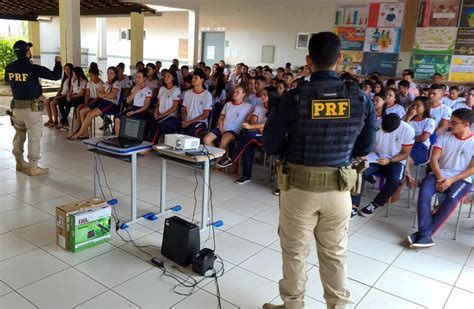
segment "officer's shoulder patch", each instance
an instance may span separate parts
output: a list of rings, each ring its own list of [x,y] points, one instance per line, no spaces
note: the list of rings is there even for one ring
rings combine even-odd
[[[312,120],[325,119],[333,119],[350,118],[350,99],[331,99],[327,100],[312,100]]]

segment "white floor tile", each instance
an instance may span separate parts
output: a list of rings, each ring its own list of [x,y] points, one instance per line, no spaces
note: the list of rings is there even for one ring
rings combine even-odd
[[[376,289],[371,289],[358,305],[357,308],[363,309],[366,308],[373,308],[396,309],[402,308],[405,309],[421,309],[425,307],[419,305],[387,293]]]
[[[18,255],[31,250],[35,248],[33,245],[15,234],[10,232],[11,233],[5,233],[0,235],[0,262],[7,259]]]
[[[89,191],[93,194],[93,182],[87,181],[83,179],[76,176],[77,177],[73,177],[58,181],[49,183],[48,186],[59,190],[68,194],[72,194],[80,192]]]
[[[149,261],[153,257],[158,257],[163,260],[167,259],[161,255],[161,249],[163,234],[157,232],[153,232],[155,233],[150,234],[135,241],[135,244],[139,246],[149,246],[147,247],[142,247],[139,249],[131,243],[126,244],[120,247],[123,250],[145,261]],[[149,253],[149,255],[142,252],[143,251]]]
[[[358,230],[358,233],[364,234],[378,239],[398,245],[407,245],[407,240],[406,242],[407,235],[409,235],[415,231],[416,229],[404,228],[383,222],[372,220],[366,224]]]
[[[355,233],[349,238],[348,243],[348,250],[358,254],[366,256],[385,263],[392,263],[398,255],[402,252],[404,248],[402,246],[394,244],[371,237],[360,233]]]
[[[112,291],[108,291],[76,307],[78,309],[117,309],[136,308],[140,308],[134,304],[126,299],[117,294]]]
[[[13,210],[17,210],[24,207],[29,206],[31,205],[10,195],[6,195],[1,197],[1,200],[0,213],[2,213]]]
[[[111,189],[124,194],[129,195],[131,194],[131,179],[125,179],[112,183],[108,183],[111,188]],[[137,180],[137,191],[140,192],[153,187],[153,185]]]
[[[456,287],[469,291],[474,293],[474,268],[469,267],[465,266],[460,275],[459,278],[456,283]]]
[[[445,309],[467,309],[471,307],[474,302],[474,293],[473,293],[463,290],[456,288],[454,288],[451,293],[447,302],[444,308]]]
[[[2,281],[0,281],[0,296],[6,295],[7,294],[11,292],[12,291],[14,291],[11,288]]]
[[[28,226],[24,228],[20,229],[14,231],[16,234],[30,242],[38,247],[46,245],[52,243],[56,241],[56,231],[55,220],[51,219],[46,221]]]
[[[264,249],[245,261],[238,266],[260,275],[266,278],[278,283],[279,280],[283,278],[282,267],[282,257],[281,253],[268,249]],[[308,269],[312,266],[309,264]]]
[[[247,199],[254,200],[261,203],[271,206],[275,206],[279,204],[279,197],[273,194],[273,190],[264,188],[265,189],[259,189],[246,193],[245,196]]]
[[[234,264],[239,264],[263,249],[263,247],[255,243],[239,237],[233,235],[225,232],[220,234],[221,235],[216,236],[216,253],[220,256],[226,261],[228,261]]]
[[[259,221],[251,219],[243,222],[228,230],[228,232],[240,237],[253,241],[263,246],[268,246],[273,242],[278,239],[277,228],[275,227]]]
[[[460,228],[457,235],[457,239],[454,241],[455,226],[447,224],[444,224],[437,232],[434,237],[435,244],[437,239],[441,239],[455,242],[461,244],[468,245],[466,246],[474,247],[474,229],[468,229]]]
[[[389,265],[373,259],[357,254],[348,251],[347,263],[348,273],[348,278],[358,281],[367,285],[372,286],[388,267]]]
[[[34,207],[42,210],[54,216],[55,216],[56,209],[57,207],[80,201],[79,199],[69,195],[65,195],[65,196],[60,197],[40,203],[35,203]]]
[[[77,265],[76,268],[89,276],[99,282],[110,288],[116,286],[149,269],[154,266],[139,259],[120,249],[116,249]]]
[[[172,307],[174,309],[205,309],[218,308],[218,301],[216,296],[204,290],[200,289],[194,293],[190,296],[181,301]],[[229,309],[239,308],[238,307],[228,302],[221,297],[221,302],[222,308]]]
[[[23,309],[36,308],[36,307],[23,297],[17,293],[16,292],[12,292],[10,293],[5,295],[1,297],[0,298],[0,308],[8,308]]]
[[[466,265],[470,267],[474,267],[474,248],[473,248],[470,253],[468,260],[466,261]]]
[[[125,245],[126,241],[130,241],[130,235],[132,240],[136,240],[140,238],[150,234],[154,231],[140,224],[134,223],[136,224],[129,225],[131,227],[127,228],[128,234],[126,231],[122,230],[116,231],[115,228],[112,228],[111,233],[111,239],[109,243],[116,246],[120,246]],[[120,222],[123,223],[125,222]]]
[[[219,279],[220,292],[222,297],[232,303],[242,308],[260,308],[263,304],[271,301],[275,297],[275,293],[278,293],[278,284],[239,267],[235,267]],[[203,288],[209,292],[215,293],[216,289],[215,284],[211,282]]]
[[[149,188],[138,192],[136,197],[140,200],[144,201],[152,205],[159,205],[160,203],[160,187],[158,186],[153,186]],[[166,201],[169,201],[175,199],[180,196],[180,195],[171,191],[167,190],[166,195]]]
[[[431,255],[448,260],[454,262],[458,263],[463,264],[465,263],[468,257],[472,247],[453,241],[449,241],[441,239],[436,239],[435,241],[436,245],[432,247],[427,250],[422,250],[422,252]]]
[[[15,230],[37,223],[45,221],[52,218],[52,216],[43,211],[42,211],[30,206],[6,212],[0,214],[0,224],[10,230]]]
[[[223,226],[218,229],[222,230],[227,231],[233,227],[249,219],[248,218],[248,217],[243,216],[220,208],[221,207],[214,207],[214,221],[219,220],[223,221]]]
[[[18,177],[18,178],[2,182],[1,190],[10,193],[27,190],[42,186],[42,185],[44,185],[37,181],[35,181],[33,177],[26,177],[26,175],[23,179],[23,177]]]
[[[1,174],[0,172],[0,182],[6,181],[19,178],[24,178],[22,177],[26,176],[18,172],[16,172],[12,170],[3,170]]]
[[[425,254],[421,251],[406,250],[396,259],[393,265],[418,274],[452,285],[454,284],[462,269],[463,265]]]
[[[254,216],[253,215],[253,219],[264,222],[271,225],[278,227],[279,223],[279,207],[270,207],[265,210],[261,212]]]
[[[242,196],[237,197],[229,200],[225,202],[219,204],[219,208],[221,208],[238,214],[243,216],[252,217],[270,207],[270,206],[248,199]]]
[[[18,291],[34,304],[42,308],[70,308],[79,304],[97,295],[101,294],[107,290],[106,288],[73,268],[70,268],[63,271],[39,281],[25,287],[19,290]]]
[[[53,188],[48,186],[42,186],[40,187],[34,188],[30,190],[15,192],[13,195],[20,199],[33,205],[50,200],[63,196],[67,195],[66,193]]]
[[[383,275],[375,285],[376,288],[389,293],[403,298],[418,304],[432,308],[442,308],[450,293],[452,286],[434,280],[393,266],[391,266]]]
[[[67,251],[60,247],[55,243],[53,243],[46,246],[42,247],[42,249],[55,256],[61,260],[73,266],[79,264],[116,248],[116,247],[108,243],[104,243],[86,250],[75,253],[70,251]]]
[[[68,265],[40,249],[36,249],[2,262],[0,262],[0,278],[15,289],[17,289],[24,286],[67,268]]]

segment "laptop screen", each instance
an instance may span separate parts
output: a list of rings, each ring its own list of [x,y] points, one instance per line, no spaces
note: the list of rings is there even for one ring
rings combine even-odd
[[[121,121],[122,125],[120,132],[120,137],[121,137],[134,140],[143,140],[144,120],[137,119],[126,117],[121,117]]]

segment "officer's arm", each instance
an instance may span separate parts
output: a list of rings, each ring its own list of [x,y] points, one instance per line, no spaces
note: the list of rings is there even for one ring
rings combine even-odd
[[[59,80],[61,77],[62,73],[62,69],[61,62],[57,61],[55,64],[53,71],[52,71],[47,68],[43,66],[35,65],[35,70],[37,73],[38,77],[39,77],[50,80]]]
[[[271,110],[265,125],[263,133],[263,142],[264,152],[268,154],[277,154],[282,152],[285,138],[287,133],[288,111],[288,107],[291,103],[292,95],[287,95],[291,92],[287,92],[275,105]]]
[[[364,118],[365,116],[363,127],[359,135],[356,140],[353,151],[353,157],[359,157],[368,155],[372,150],[375,144],[375,137],[377,128],[375,108],[369,97],[364,95]]]

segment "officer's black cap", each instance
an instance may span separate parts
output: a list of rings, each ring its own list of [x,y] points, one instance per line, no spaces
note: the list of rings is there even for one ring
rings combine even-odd
[[[28,43],[22,40],[20,40],[16,42],[13,47],[15,54],[19,57],[24,57],[28,49],[33,46],[33,44],[28,42]]]

